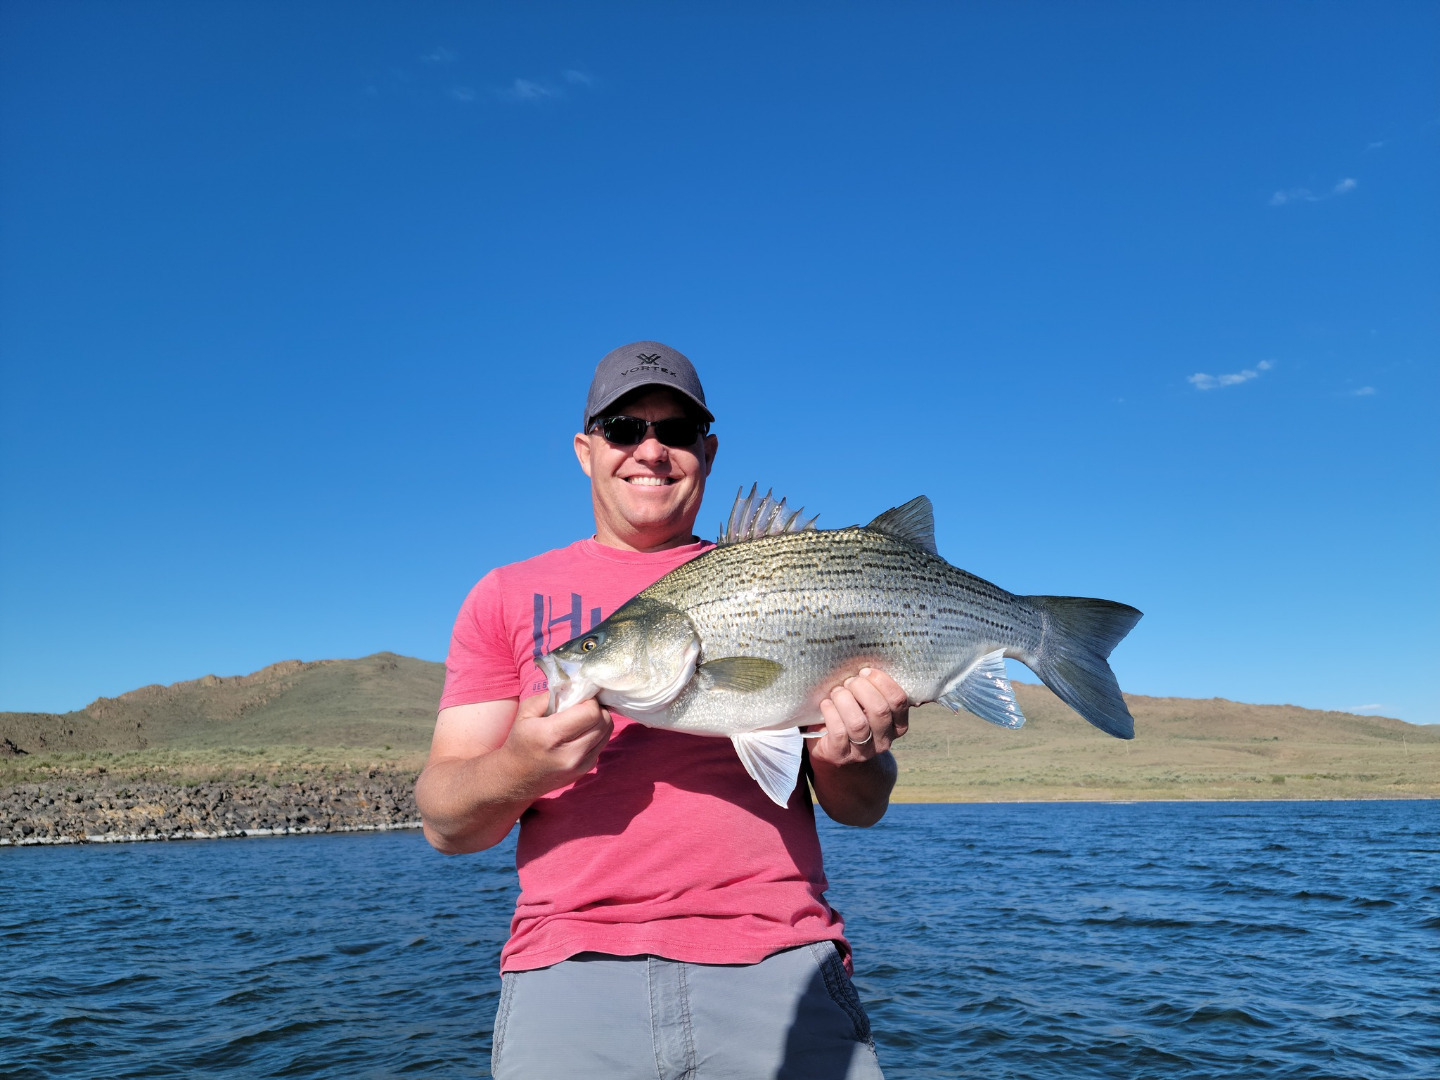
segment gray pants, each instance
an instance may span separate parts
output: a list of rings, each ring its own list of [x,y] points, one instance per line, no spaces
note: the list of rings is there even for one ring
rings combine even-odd
[[[617,957],[593,953],[582,954],[548,968],[505,974],[495,1023],[492,1068],[496,1080],[830,1080],[883,1080],[865,1013],[833,943],[827,941],[782,951],[754,965],[703,965],[650,957]]]

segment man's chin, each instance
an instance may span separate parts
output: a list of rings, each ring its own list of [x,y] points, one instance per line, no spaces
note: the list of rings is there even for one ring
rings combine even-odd
[[[631,527],[649,532],[690,532],[698,508],[691,505],[690,494],[673,485],[663,489],[642,489],[638,494],[622,499],[620,507],[621,515]]]
[[[683,506],[670,508],[650,507],[627,508],[625,515],[626,521],[633,527],[648,530],[656,530],[689,529],[688,518]]]

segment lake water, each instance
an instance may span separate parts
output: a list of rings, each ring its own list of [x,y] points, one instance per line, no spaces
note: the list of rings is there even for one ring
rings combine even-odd
[[[1440,804],[1427,802],[895,806],[880,827],[860,832],[822,823],[834,903],[845,912],[856,951],[857,983],[868,1005],[887,1078],[1415,1078],[1440,1076]],[[514,897],[512,844],[477,856],[443,859],[414,832],[0,850],[0,1077],[487,1077],[498,956]]]

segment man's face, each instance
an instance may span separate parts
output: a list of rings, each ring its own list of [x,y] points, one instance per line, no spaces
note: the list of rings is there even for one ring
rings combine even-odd
[[[715,435],[707,435],[685,448],[665,447],[648,428],[642,443],[630,446],[613,445],[598,433],[575,435],[575,448],[582,470],[590,477],[598,540],[608,545],[643,551],[659,550],[689,542],[718,443]],[[625,415],[653,421],[686,416],[681,399],[665,389],[650,389],[628,396],[606,410],[606,415]]]

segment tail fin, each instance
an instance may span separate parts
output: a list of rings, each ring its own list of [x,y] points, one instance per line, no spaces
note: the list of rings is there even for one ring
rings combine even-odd
[[[1025,661],[1054,693],[1092,724],[1118,738],[1129,739],[1134,737],[1134,724],[1107,659],[1112,651],[1143,615],[1140,611],[1127,605],[1096,599],[1054,596],[1028,596],[1028,600],[1041,611],[1044,623],[1041,648],[1033,663],[1026,657]]]

